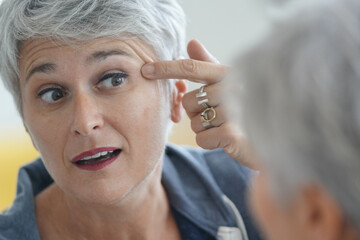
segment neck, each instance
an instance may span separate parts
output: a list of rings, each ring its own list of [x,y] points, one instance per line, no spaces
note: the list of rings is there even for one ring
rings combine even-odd
[[[87,204],[67,195],[55,184],[36,197],[36,215],[41,239],[55,239],[66,236],[71,239],[161,239],[165,237],[169,239],[169,235],[173,235],[170,239],[180,238],[171,212],[166,194],[160,180],[161,176],[161,166],[159,166],[149,180],[144,182],[138,186],[117,203],[105,206],[93,204]]]

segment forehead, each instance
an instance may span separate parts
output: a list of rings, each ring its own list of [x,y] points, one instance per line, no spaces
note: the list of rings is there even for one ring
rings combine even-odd
[[[67,50],[71,50],[71,52],[78,54],[82,54],[86,57],[88,57],[95,52],[102,51],[118,50],[123,52],[127,55],[137,59],[142,62],[145,63],[156,61],[156,57],[154,51],[151,46],[142,41],[135,39],[126,40],[110,39],[105,38],[89,41],[75,41],[70,43],[67,43],[51,39],[47,39],[30,39],[23,42],[20,47],[19,52],[20,52],[19,65],[20,72],[28,71],[31,66],[38,61],[43,60],[56,56],[60,56]]]

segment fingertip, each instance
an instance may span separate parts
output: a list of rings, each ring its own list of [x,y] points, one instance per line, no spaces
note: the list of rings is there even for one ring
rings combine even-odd
[[[195,45],[197,45],[202,46],[201,42],[197,39],[193,39],[188,42],[188,46]]]
[[[196,51],[198,52],[199,50],[202,51],[200,50],[206,51],[205,47],[202,45],[200,41],[196,39],[193,39],[189,41],[187,47],[187,51],[189,54],[190,56],[190,53]]]
[[[144,77],[150,78],[154,76],[155,69],[154,64],[150,63],[146,63],[148,64],[143,65],[141,69],[141,72]]]
[[[175,86],[176,86],[179,92],[183,94],[184,93],[187,91],[187,84],[185,80],[181,79],[180,79],[175,82]]]
[[[197,60],[211,62],[215,63],[219,63],[219,62],[205,47],[200,41],[196,39],[191,39],[193,40],[189,41],[187,48],[187,52],[188,52],[190,58]]]

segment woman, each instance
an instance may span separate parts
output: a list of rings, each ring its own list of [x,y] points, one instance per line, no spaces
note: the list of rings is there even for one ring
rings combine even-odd
[[[222,150],[209,151],[165,145],[171,123],[180,121],[182,103],[191,119],[199,145],[209,149],[222,147],[235,159],[241,162],[242,137],[226,120],[224,110],[219,104],[219,84],[227,68],[217,63],[196,40],[188,44],[189,60],[178,60],[182,54],[184,37],[184,18],[182,10],[174,0],[151,0],[76,0],[70,1],[48,0],[4,0],[0,8],[0,72],[5,85],[11,92],[33,144],[41,154],[41,158],[20,169],[17,194],[13,206],[0,216],[0,239],[234,239],[259,239],[258,235],[251,222],[245,203],[245,192],[250,171],[232,159]],[[151,70],[165,71],[157,79],[181,79],[186,75],[189,80],[207,83],[207,87],[185,94],[186,86],[183,80],[147,80],[155,77]],[[233,181],[237,181],[237,187],[232,186]],[[169,61],[154,63],[159,60]]]
[[[286,239],[343,240],[360,239],[360,123],[359,113],[360,107],[359,95],[360,87],[360,1],[340,0],[342,1],[326,1],[303,8],[294,15],[275,24],[271,34],[243,56],[237,64],[237,77],[228,82],[227,95],[232,95],[229,104],[234,109],[242,110],[233,116],[242,117],[240,121],[252,146],[258,154],[260,173],[255,181],[251,197],[251,201],[256,218],[266,237],[278,240]]]

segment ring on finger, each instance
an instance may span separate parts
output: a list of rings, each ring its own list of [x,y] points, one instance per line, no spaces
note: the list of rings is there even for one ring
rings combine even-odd
[[[201,86],[199,92],[195,95],[197,99],[198,98],[202,98],[207,96],[207,92],[204,91],[204,89],[206,85],[202,85],[204,86]],[[199,99],[198,104],[203,106],[205,108],[209,108],[209,105],[206,103],[208,103],[208,99],[206,98],[200,100]]]
[[[211,123],[209,122],[201,121],[202,126],[207,129],[211,128],[212,127],[213,127]]]
[[[216,112],[214,108],[213,107],[209,107],[207,108],[200,114],[201,118],[202,121],[204,122],[211,123],[211,121],[213,121],[216,117]],[[208,114],[210,112],[211,112],[212,112],[212,116],[210,118]]]
[[[200,87],[199,91],[196,95],[196,98],[199,98],[207,96],[207,92],[204,91],[205,85],[204,85]]]

